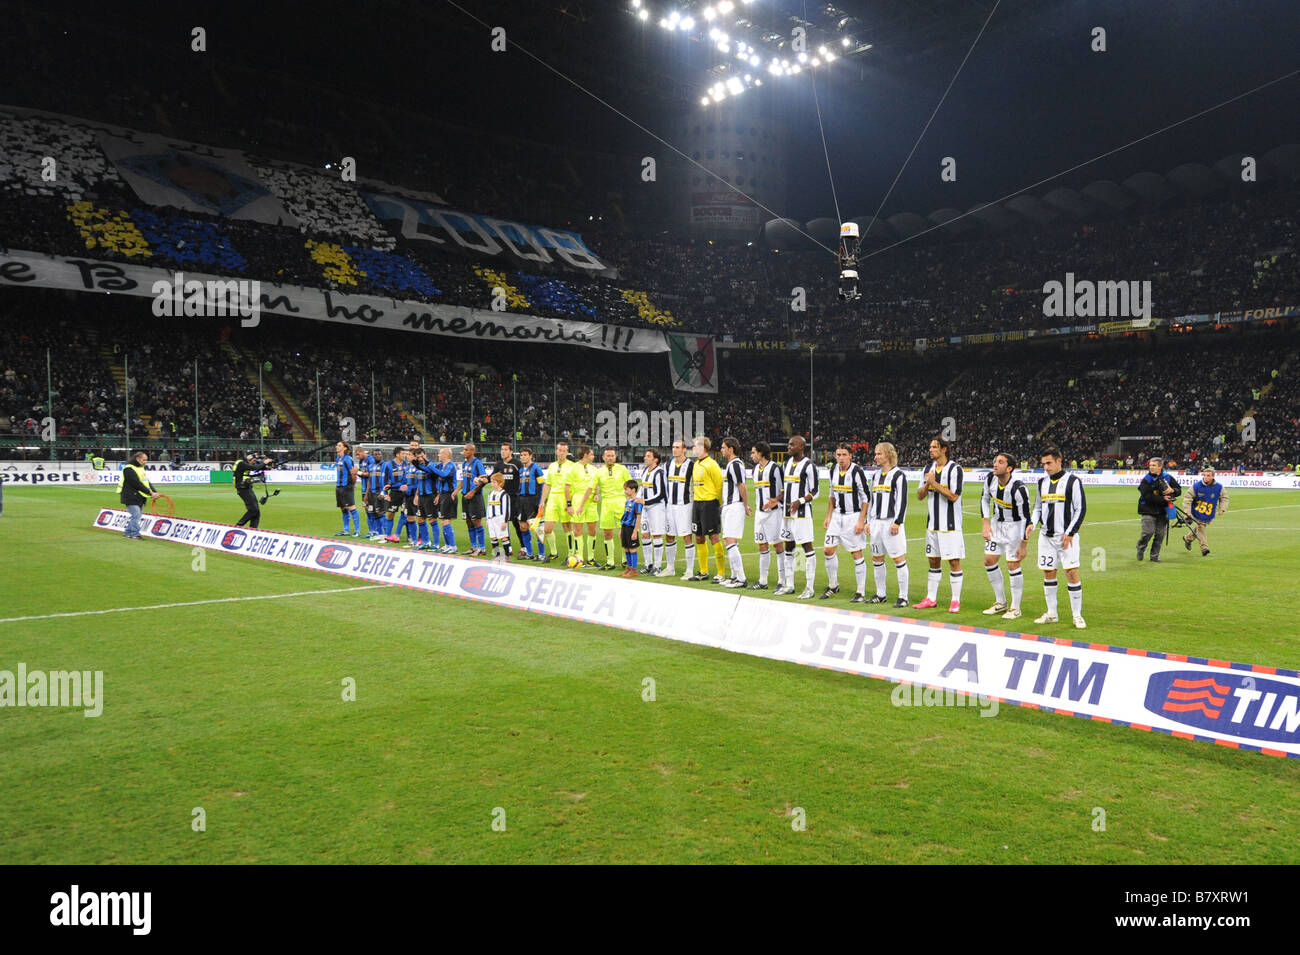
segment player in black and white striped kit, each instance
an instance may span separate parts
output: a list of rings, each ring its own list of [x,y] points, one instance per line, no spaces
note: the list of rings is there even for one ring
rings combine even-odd
[[[1039,526],[1038,553],[1038,567],[1044,571],[1044,589],[1047,606],[1046,612],[1035,620],[1036,624],[1057,623],[1057,574],[1060,569],[1066,570],[1068,592],[1074,625],[1078,629],[1086,629],[1086,623],[1082,615],[1082,597],[1080,575],[1080,545],[1078,533],[1086,513],[1086,498],[1083,483],[1079,476],[1063,471],[1060,449],[1050,445],[1042,452],[1041,461],[1046,473],[1038,482],[1038,499],[1032,515],[1032,526]]]
[[[917,499],[927,503],[926,555],[928,559],[927,598],[913,606],[916,610],[938,607],[937,596],[942,577],[941,560],[949,561],[951,597],[948,613],[959,613],[963,577],[961,563],[964,553],[964,539],[962,533],[962,494],[964,479],[962,467],[949,459],[949,442],[941,437],[934,437],[930,443],[930,463],[925,470]]]
[[[783,516],[781,536],[786,545],[782,557],[785,569],[785,584],[774,591],[774,595],[794,594],[795,548],[799,544],[803,550],[805,577],[805,587],[797,599],[812,599],[815,595],[813,587],[816,573],[816,556],[813,548],[812,503],[819,493],[817,467],[805,456],[806,442],[801,435],[793,435],[788,442],[788,457],[783,470]]]
[[[1008,453],[999,453],[994,457],[992,469],[983,482],[981,498],[982,535],[984,540],[984,564],[995,599],[994,605],[983,611],[984,615],[1001,614],[1005,620],[1021,617],[1021,600],[1023,592],[1023,575],[1020,568],[1026,554],[1031,508],[1028,489],[1021,478],[1014,471],[1015,465]],[[1010,587],[1009,605],[999,562],[1001,556],[1006,557]]]
[[[688,457],[684,440],[678,439],[672,443],[672,457],[665,466],[667,490],[667,528],[668,540],[664,567],[674,574],[678,537],[683,540],[685,551],[686,579],[695,574],[695,555],[694,527],[692,513],[694,469],[694,460]]]
[[[737,439],[729,436],[722,440],[722,455],[724,459],[721,516],[722,535],[730,573],[722,582],[722,586],[735,589],[748,587],[748,583],[739,544],[743,534],[746,518],[753,513],[749,504],[745,470],[740,456],[741,446]]]
[[[643,506],[640,540],[644,559],[641,573],[650,576],[671,576],[672,570],[661,573],[664,563],[664,536],[668,527],[667,490],[666,475],[661,463],[661,454],[658,449],[650,448],[643,455],[644,469],[637,498]]]
[[[896,609],[908,607],[909,575],[905,521],[907,502],[907,478],[901,469],[897,467],[898,458],[895,446],[888,442],[879,442],[875,448],[874,455],[878,468],[868,475],[871,498],[868,529],[870,537],[875,587],[875,594],[865,602],[872,604],[886,603],[886,555],[895,562],[898,584],[898,597],[893,605]]]
[[[866,545],[866,522],[870,499],[866,473],[862,467],[852,461],[852,447],[842,442],[835,451],[836,463],[830,470],[830,488],[827,513],[823,525],[825,532],[824,553],[828,584],[819,599],[827,599],[839,592],[838,575],[838,548],[842,546],[849,551],[854,561],[855,591],[850,603],[865,603],[866,561],[863,551]]]
[[[752,475],[756,485],[753,536],[759,550],[759,582],[749,585],[749,589],[764,590],[768,588],[769,571],[772,557],[770,547],[774,546],[777,557],[778,590],[785,585],[783,557],[784,544],[780,537],[782,521],[782,469],[771,461],[771,448],[765,441],[757,441],[751,448],[750,456],[754,466]]]

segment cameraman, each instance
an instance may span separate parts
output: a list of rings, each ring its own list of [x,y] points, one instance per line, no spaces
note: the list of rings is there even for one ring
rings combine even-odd
[[[1171,473],[1165,472],[1163,459],[1154,456],[1148,463],[1148,472],[1139,484],[1140,499],[1137,512],[1141,515],[1141,534],[1137,547],[1137,560],[1143,560],[1147,543],[1150,542],[1150,562],[1160,562],[1160,552],[1168,533],[1169,513],[1174,501],[1182,492],[1181,486]]]
[[[259,527],[260,517],[260,507],[255,493],[252,488],[255,482],[265,480],[265,469],[270,467],[274,462],[268,458],[259,458],[254,451],[248,449],[234,467],[233,480],[236,492],[247,508],[236,526],[248,525],[255,529]]]

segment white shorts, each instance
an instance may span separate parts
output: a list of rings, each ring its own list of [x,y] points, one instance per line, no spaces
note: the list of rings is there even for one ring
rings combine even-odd
[[[865,533],[856,533],[855,528],[859,517],[859,513],[843,514],[833,511],[829,527],[825,529],[824,546],[828,548],[840,546],[851,552],[862,551],[866,547]]]
[[[691,504],[675,505],[666,505],[668,510],[667,521],[668,534],[677,537],[694,536],[694,527]]]
[[[1040,530],[1038,537],[1038,568],[1045,570],[1058,570],[1079,568],[1080,564],[1080,542],[1078,536],[1073,537],[1070,547],[1066,548],[1060,545],[1060,536],[1048,537]]]
[[[781,542],[782,515],[779,507],[768,510],[760,510],[755,512],[753,531],[753,539],[755,543],[764,544],[776,544]]]
[[[662,503],[649,506],[643,509],[641,531],[642,535],[649,535],[653,537],[661,537],[666,533],[668,518],[668,506]]]
[[[926,557],[938,557],[943,560],[961,559],[965,557],[964,537],[960,530],[948,531],[937,531],[927,530],[926,535]]]
[[[1010,561],[1017,560],[1016,555],[1024,538],[1027,522],[991,522],[992,538],[984,543],[984,552],[986,556],[993,555],[1004,557]]]
[[[734,538],[739,540],[743,535],[746,517],[745,510],[745,505],[739,502],[733,502],[722,507],[721,514],[721,534],[724,539]]]
[[[894,535],[890,533],[893,522],[886,519],[878,519],[869,521],[871,552],[873,556],[887,556],[894,558],[906,556],[907,543],[905,529],[901,525],[898,533]]]
[[[492,540],[498,540],[507,539],[509,534],[508,523],[503,517],[488,517],[487,524],[488,537]]]
[[[787,516],[782,518],[780,537],[782,541],[800,544],[811,543],[814,539],[813,524],[811,516],[792,518]]]

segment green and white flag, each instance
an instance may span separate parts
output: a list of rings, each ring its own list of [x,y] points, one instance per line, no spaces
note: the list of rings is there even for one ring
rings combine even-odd
[[[664,333],[669,347],[671,377],[675,390],[700,393],[718,393],[717,369],[713,337],[670,333]]]

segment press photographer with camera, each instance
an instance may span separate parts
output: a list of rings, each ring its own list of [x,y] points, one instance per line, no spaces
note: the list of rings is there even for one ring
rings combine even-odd
[[[249,449],[235,465],[233,473],[233,482],[237,494],[246,506],[246,510],[236,526],[250,526],[255,529],[259,527],[260,517],[260,507],[252,485],[256,483],[264,483],[266,479],[265,470],[273,465],[272,459],[258,456],[256,452]]]
[[[1143,560],[1146,547],[1150,541],[1150,562],[1160,562],[1160,552],[1168,534],[1170,513],[1173,509],[1173,502],[1183,491],[1175,477],[1164,469],[1163,459],[1154,456],[1148,463],[1148,474],[1140,481],[1138,512],[1141,516],[1141,534],[1137,547],[1137,560]]]

